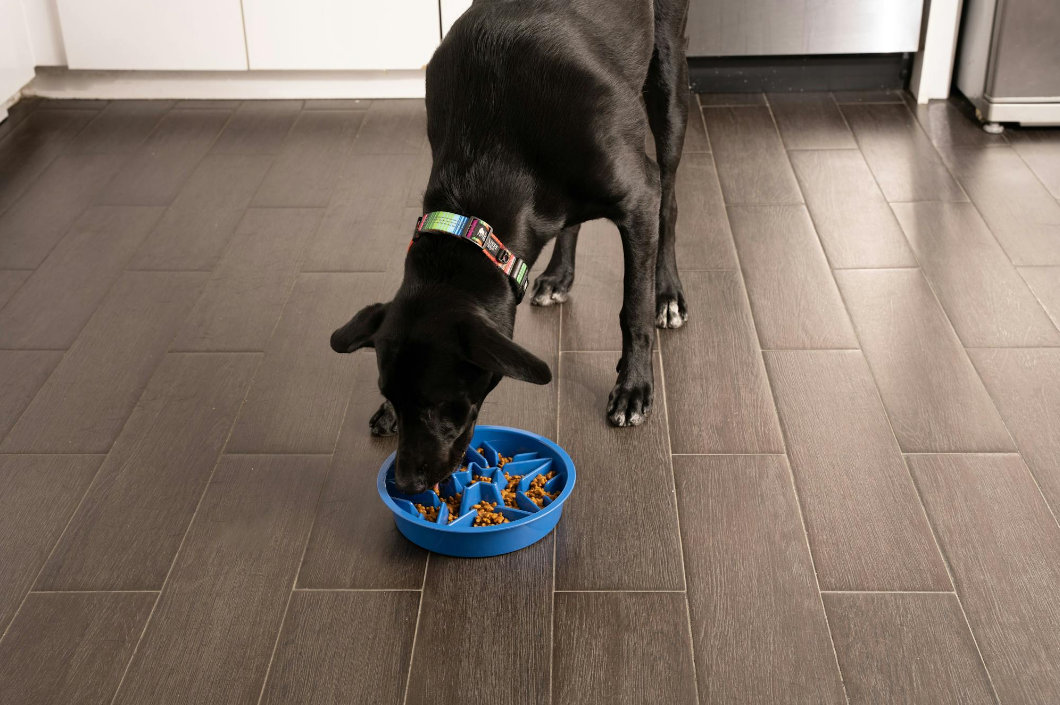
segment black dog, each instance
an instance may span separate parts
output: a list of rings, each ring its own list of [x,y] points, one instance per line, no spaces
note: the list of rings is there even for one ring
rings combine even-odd
[[[426,102],[433,166],[423,201],[423,212],[446,211],[487,221],[508,249],[531,266],[548,240],[558,237],[551,260],[534,285],[533,304],[544,305],[565,301],[574,278],[575,249],[580,223],[605,217],[619,226],[624,254],[624,284],[621,314],[622,352],[606,413],[614,426],[639,426],[650,413],[654,397],[652,359],[653,325],[676,329],[688,316],[675,259],[676,177],[687,123],[688,95],[685,30],[688,0],[478,0],[453,26],[428,65]],[[385,402],[371,421],[372,432],[382,436],[398,432],[397,483],[402,492],[416,493],[442,480],[459,466],[485,396],[506,376],[541,385],[551,381],[549,366],[511,340],[519,290],[486,254],[448,234],[423,234],[410,245],[401,287],[392,302],[368,306],[332,335],[331,347],[344,354],[366,346],[375,348]],[[655,138],[658,165],[645,155],[646,116]]]

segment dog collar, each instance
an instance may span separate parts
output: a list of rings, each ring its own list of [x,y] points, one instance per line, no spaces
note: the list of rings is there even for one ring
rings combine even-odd
[[[517,303],[521,302],[528,286],[528,266],[524,260],[516,256],[501,243],[494,233],[490,225],[480,219],[442,211],[436,211],[424,215],[419,218],[410,246],[423,232],[432,232],[452,235],[471,242],[484,252],[489,259],[507,276],[515,294]]]

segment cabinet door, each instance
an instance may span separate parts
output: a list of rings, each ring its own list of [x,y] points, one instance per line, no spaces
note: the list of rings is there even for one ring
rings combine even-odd
[[[20,0],[0,0],[0,106],[32,79],[34,74],[32,54],[28,34]],[[6,116],[6,112],[0,111],[0,119]]]
[[[250,69],[353,70],[419,69],[425,66],[440,41],[438,0],[387,0],[376,2],[355,0],[243,0]]]
[[[246,70],[247,64],[240,0],[57,0],[69,67],[75,69],[190,70]]]
[[[448,32],[452,25],[472,4],[472,0],[440,0],[440,4],[443,38]]]

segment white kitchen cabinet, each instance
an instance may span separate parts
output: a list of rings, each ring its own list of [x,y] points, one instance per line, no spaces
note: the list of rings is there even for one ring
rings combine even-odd
[[[193,70],[244,70],[248,68],[240,0],[57,0],[69,67],[73,69]],[[295,7],[301,3],[291,0],[290,5]]]
[[[447,34],[452,25],[472,4],[472,0],[440,0],[440,5],[443,37]]]
[[[438,0],[385,0],[369,2],[365,0],[242,0],[250,69],[262,70],[384,70],[421,69],[429,60],[441,37]]]
[[[21,89],[34,75],[32,52],[27,28],[20,0],[0,0],[0,106]],[[0,107],[0,119],[6,118],[6,112]]]

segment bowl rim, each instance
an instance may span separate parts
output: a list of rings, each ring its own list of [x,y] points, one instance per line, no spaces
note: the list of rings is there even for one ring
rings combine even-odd
[[[386,507],[398,518],[404,519],[428,530],[440,531],[456,534],[485,534],[515,529],[529,525],[544,518],[554,511],[558,511],[572,492],[576,481],[576,472],[574,463],[565,450],[552,440],[535,433],[512,427],[493,425],[477,425],[472,438],[480,431],[500,431],[511,432],[534,440],[549,447],[559,458],[564,465],[567,473],[567,481],[559,496],[545,507],[529,516],[510,523],[483,527],[438,525],[432,522],[418,522],[393,501],[386,489],[385,480],[387,471],[396,456],[396,450],[386,457],[377,475],[377,490]]]

